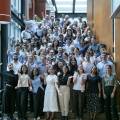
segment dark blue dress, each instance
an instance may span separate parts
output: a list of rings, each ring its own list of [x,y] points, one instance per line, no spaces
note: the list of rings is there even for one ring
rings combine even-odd
[[[90,76],[92,75],[88,76],[87,85],[87,89],[86,87],[87,91],[87,110],[90,112],[99,112],[100,110],[99,96],[98,95],[99,93],[98,84],[101,80],[99,76]]]

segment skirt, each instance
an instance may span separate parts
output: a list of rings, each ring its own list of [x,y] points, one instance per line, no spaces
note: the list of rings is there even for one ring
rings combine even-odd
[[[100,99],[97,93],[88,93],[87,96],[87,108],[88,112],[100,112]]]

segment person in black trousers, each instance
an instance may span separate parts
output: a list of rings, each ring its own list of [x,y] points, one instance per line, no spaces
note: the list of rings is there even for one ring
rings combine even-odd
[[[28,91],[31,90],[31,82],[30,78],[28,74],[28,67],[26,65],[22,65],[21,68],[19,75],[18,73],[19,78],[18,76],[19,80],[18,78],[18,83],[16,87],[18,90],[17,89],[18,95],[17,93],[18,101],[18,106],[19,104],[18,109],[18,118],[21,120],[27,120],[27,118],[26,114],[27,110],[28,96]]]
[[[8,70],[5,74],[7,78],[6,79],[6,83],[3,95],[3,112],[8,115],[7,116],[10,120],[14,120],[13,113],[14,115],[15,107],[15,102],[16,92],[15,87],[17,84],[17,82],[15,78],[16,77],[13,70],[13,66],[12,63],[10,64],[8,64]]]
[[[110,65],[106,65],[106,73],[104,77],[103,78],[102,84],[103,86],[103,93],[105,104],[105,110],[106,120],[119,120],[119,118],[117,108],[116,97],[117,81],[115,75],[112,71],[112,66]]]
[[[43,110],[44,98],[44,93],[43,82],[39,73],[39,69],[38,68],[34,68],[32,71],[31,76],[32,82],[32,86],[33,100],[34,115],[34,120],[37,120],[41,118],[39,117],[43,114]]]

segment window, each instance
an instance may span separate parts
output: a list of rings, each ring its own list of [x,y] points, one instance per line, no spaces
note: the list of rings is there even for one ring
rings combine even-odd
[[[58,12],[59,13],[72,13],[73,11],[73,0],[55,0]],[[75,0],[75,13],[86,13],[87,11],[87,0]]]
[[[87,0],[76,0],[75,9],[75,13],[87,13]]]
[[[73,0],[55,0],[58,12],[59,13],[72,13],[73,5]]]

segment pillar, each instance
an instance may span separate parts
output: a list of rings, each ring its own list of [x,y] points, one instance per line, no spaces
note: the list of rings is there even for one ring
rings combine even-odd
[[[0,0],[0,24],[4,24],[9,23],[11,18],[11,13],[10,15],[11,11],[10,9],[11,5],[11,2],[10,1],[12,0]]]

